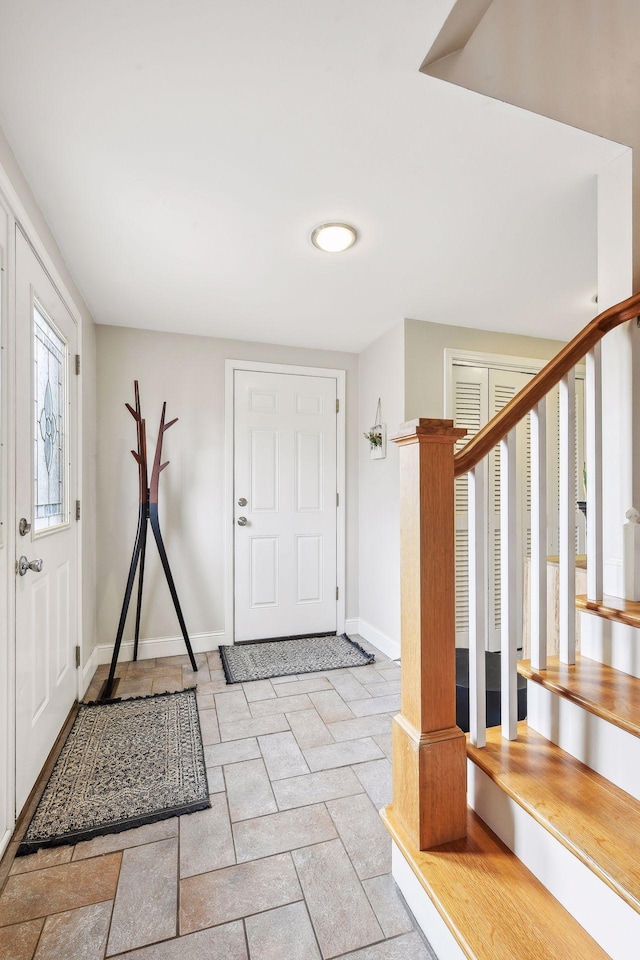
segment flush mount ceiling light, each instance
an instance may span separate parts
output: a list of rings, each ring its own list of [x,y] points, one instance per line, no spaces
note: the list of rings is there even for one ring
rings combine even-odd
[[[311,241],[317,248],[327,252],[342,252],[354,245],[357,239],[357,232],[355,228],[348,224],[340,222],[331,222],[322,224],[315,228],[311,236]]]

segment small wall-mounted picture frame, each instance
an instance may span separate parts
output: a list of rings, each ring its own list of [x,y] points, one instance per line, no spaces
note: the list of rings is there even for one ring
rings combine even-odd
[[[375,420],[375,424],[364,433],[365,439],[369,441],[370,449],[370,458],[376,460],[386,458],[386,424],[381,423],[381,401],[379,397],[377,404]]]
[[[371,459],[376,460],[382,459],[386,457],[386,424],[379,423],[370,428],[369,434],[370,440],[370,455]]]

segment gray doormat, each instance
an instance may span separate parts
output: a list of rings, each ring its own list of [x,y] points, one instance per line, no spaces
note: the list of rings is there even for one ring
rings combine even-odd
[[[220,645],[219,650],[227,683],[247,682],[279,676],[294,675],[365,665],[375,661],[374,655],[367,652],[344,634],[340,636],[323,636],[271,641],[237,645]]]
[[[205,762],[198,716],[195,689],[146,697],[80,705],[78,713],[16,855],[23,856],[41,848],[74,843],[108,833],[115,833],[167,818],[210,807]]]

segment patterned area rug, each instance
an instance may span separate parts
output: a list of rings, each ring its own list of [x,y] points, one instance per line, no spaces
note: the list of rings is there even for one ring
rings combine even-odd
[[[344,634],[340,636],[327,636],[220,646],[219,651],[228,684],[246,682],[280,676],[291,675],[366,665],[376,660],[374,655],[367,652]]]
[[[210,807],[205,763],[194,689],[148,697],[81,705],[52,773],[16,855],[23,856],[41,848],[74,843],[108,833],[114,833],[160,820]]]

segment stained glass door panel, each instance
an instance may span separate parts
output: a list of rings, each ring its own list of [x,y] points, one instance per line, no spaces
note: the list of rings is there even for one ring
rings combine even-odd
[[[34,531],[38,533],[66,524],[68,520],[67,472],[66,466],[67,406],[66,400],[67,386],[68,346],[36,301],[33,310],[33,401],[34,405],[33,496]]]

